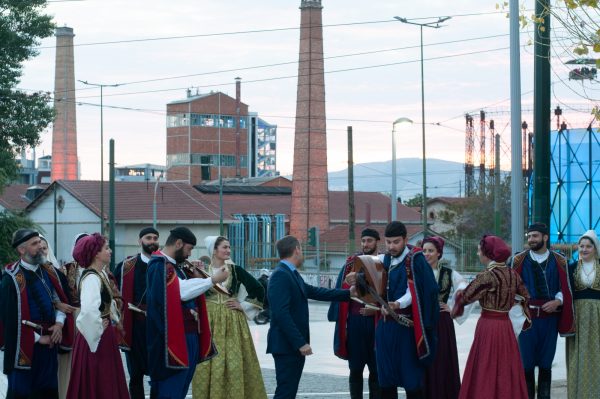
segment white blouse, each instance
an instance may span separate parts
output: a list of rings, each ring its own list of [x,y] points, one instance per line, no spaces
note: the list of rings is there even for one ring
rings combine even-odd
[[[80,299],[81,305],[80,312],[76,321],[77,328],[86,340],[91,352],[95,353],[99,344],[104,329],[100,311],[102,282],[99,276],[93,273],[88,273],[80,282]]]
[[[582,283],[588,288],[592,286],[596,278],[596,274],[595,261],[590,262],[583,262],[580,271],[580,278]]]

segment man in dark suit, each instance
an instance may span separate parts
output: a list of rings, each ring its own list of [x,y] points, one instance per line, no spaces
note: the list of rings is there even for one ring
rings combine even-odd
[[[277,250],[281,260],[270,277],[267,291],[271,314],[271,318],[267,341],[267,352],[272,354],[275,362],[277,386],[275,392],[274,399],[295,398],[305,361],[305,357],[312,354],[310,343],[308,299],[324,301],[348,301],[350,297],[350,290],[318,288],[305,283],[297,270],[303,263],[302,249],[298,239],[292,236],[285,236],[276,243]]]

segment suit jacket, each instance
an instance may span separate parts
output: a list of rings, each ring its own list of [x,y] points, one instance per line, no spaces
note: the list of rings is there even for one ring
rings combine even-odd
[[[301,277],[296,275],[281,261],[270,276],[267,292],[271,315],[270,326],[267,339],[267,353],[278,354],[299,354],[299,348],[310,342],[309,321],[308,299],[324,301],[348,301],[350,297],[350,290],[320,288],[305,283]]]

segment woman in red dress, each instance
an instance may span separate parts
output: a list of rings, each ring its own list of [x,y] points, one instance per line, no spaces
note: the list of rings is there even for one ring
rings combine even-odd
[[[80,239],[74,248],[73,255],[76,262],[85,269],[79,280],[81,309],[76,321],[77,328],[79,333],[76,337],[73,352],[71,374],[67,395],[67,399],[85,398],[90,399],[120,399],[129,398],[124,371],[117,344],[117,337],[113,322],[119,322],[108,277],[103,269],[110,262],[111,252],[107,240],[101,235],[96,233]]]
[[[530,321],[528,306],[529,295],[519,275],[504,264],[512,252],[503,240],[495,236],[484,236],[479,244],[478,253],[480,260],[486,267],[464,290],[457,293],[456,304],[452,313],[453,317],[460,316],[465,305],[477,301],[481,304],[482,312],[476,328],[474,339],[467,362],[459,395],[460,399],[481,398],[491,399],[496,398],[527,399],[528,397],[523,367],[516,338],[508,313],[511,308],[516,302],[516,295],[523,299],[521,303],[526,316],[524,330],[529,327]]]

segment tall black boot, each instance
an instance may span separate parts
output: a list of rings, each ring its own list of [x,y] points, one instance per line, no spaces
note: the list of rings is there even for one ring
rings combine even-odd
[[[552,374],[551,369],[544,369],[540,368],[538,376],[538,386],[537,395],[538,399],[550,399],[551,387]]]
[[[381,399],[398,399],[397,387],[380,387],[381,395]]]
[[[381,392],[378,381],[378,377],[376,372],[370,372],[368,381],[369,387],[369,399],[381,399]]]
[[[409,399],[424,399],[424,391],[421,389],[417,390],[414,390],[410,391],[406,390],[406,398]]]
[[[529,399],[534,399],[535,397],[535,369],[531,369],[533,370],[525,370],[525,377]]]
[[[356,371],[351,370],[350,373],[349,379],[350,399],[363,399],[363,378],[362,371]]]

